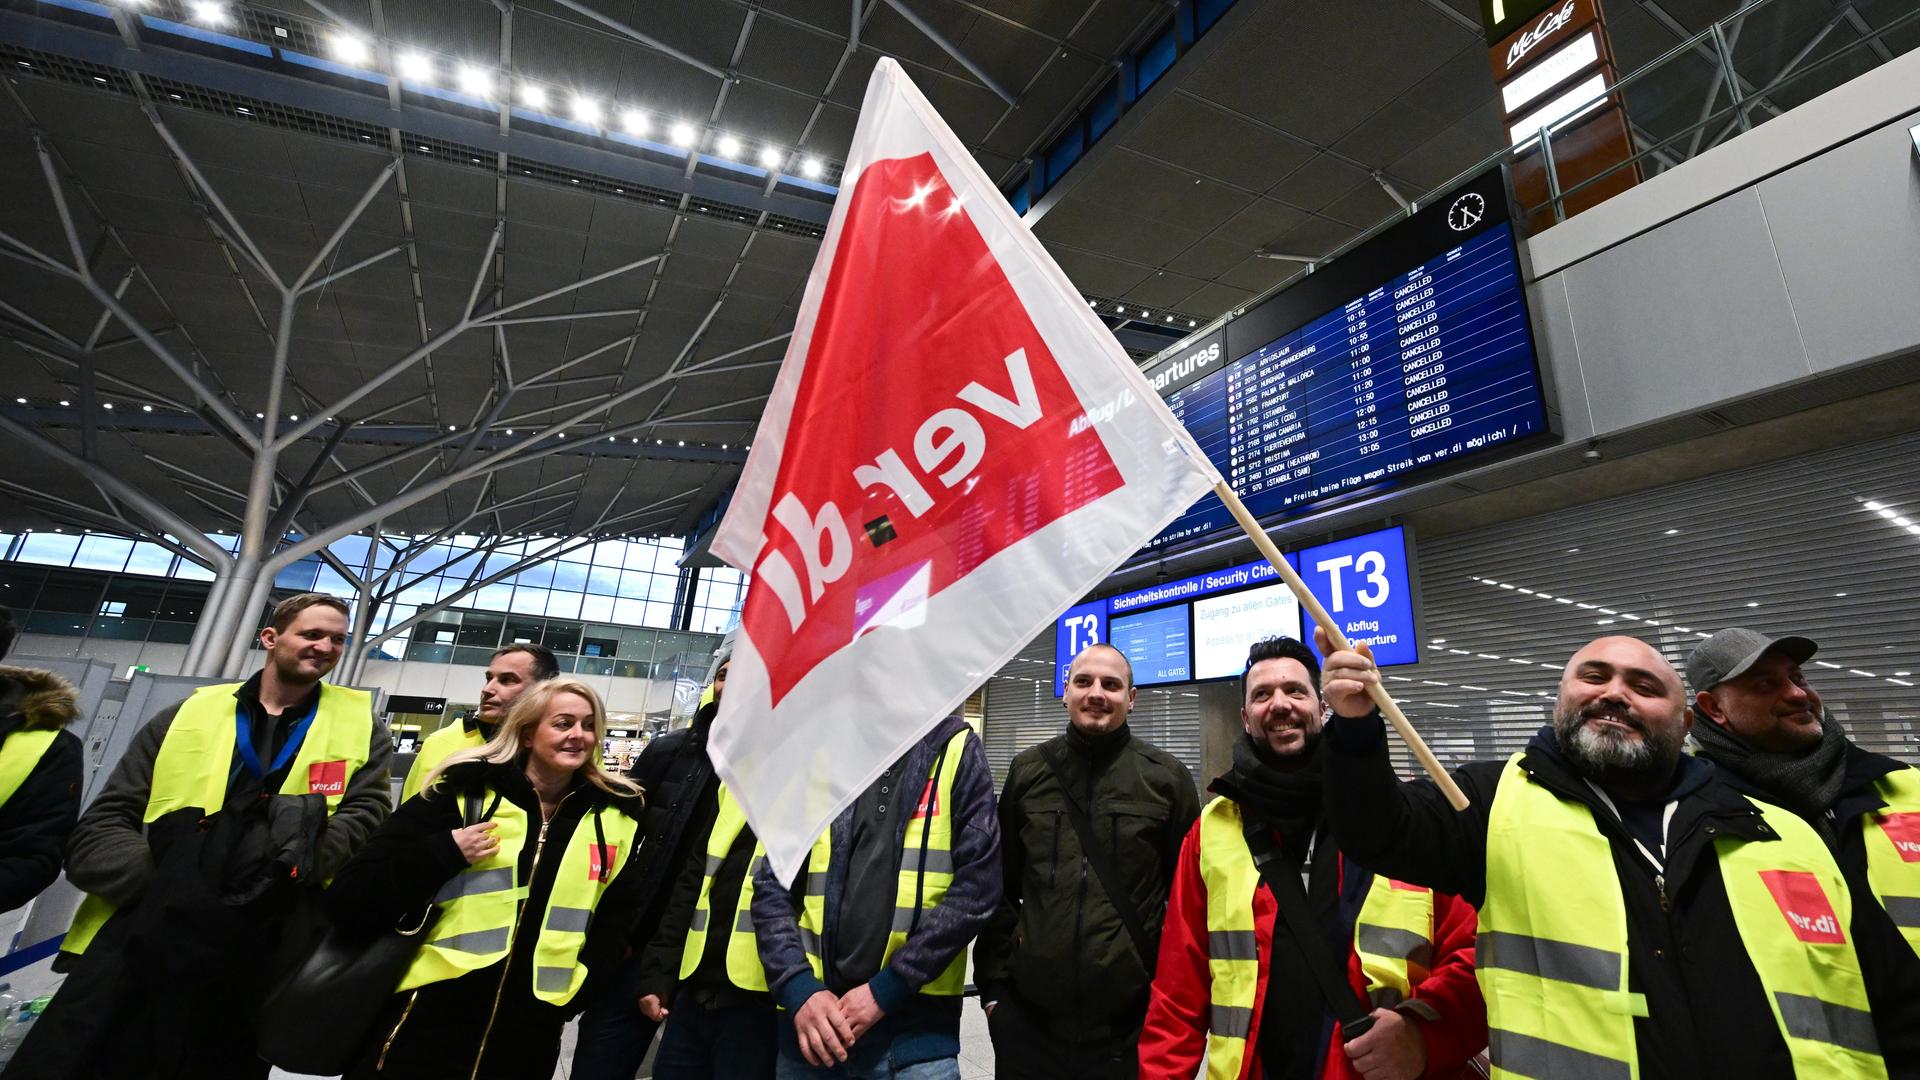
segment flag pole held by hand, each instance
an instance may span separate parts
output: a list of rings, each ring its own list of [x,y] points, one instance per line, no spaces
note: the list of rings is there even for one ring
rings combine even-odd
[[[1351,645],[1336,622],[1305,584],[1228,484],[1223,479],[1213,489],[1262,554],[1281,576],[1302,607],[1306,609],[1337,650],[1350,650]],[[1430,777],[1456,810],[1466,810],[1470,802],[1442,766],[1381,683],[1377,681],[1366,685],[1367,694],[1411,749]]]

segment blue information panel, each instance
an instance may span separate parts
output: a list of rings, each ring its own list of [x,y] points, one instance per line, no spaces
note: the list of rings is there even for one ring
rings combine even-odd
[[[1133,664],[1138,686],[1239,677],[1249,643],[1274,635],[1300,636],[1311,645],[1312,624],[1271,567],[1263,561],[1237,565],[1085,603],[1068,610],[1056,624],[1055,696],[1064,695],[1065,675],[1073,657],[1091,644],[1104,643],[1120,648]],[[1383,667],[1419,661],[1412,555],[1404,528],[1398,526],[1290,553],[1285,556],[1352,641],[1369,643]]]
[[[1149,374],[1157,386],[1172,388],[1166,402],[1257,518],[1394,483],[1402,476],[1550,432],[1512,228],[1506,218],[1505,180],[1496,168],[1225,327],[1225,367],[1175,357]],[[1232,517],[1210,494],[1147,545],[1153,549],[1234,528]]]
[[[1182,605],[1113,618],[1109,623],[1110,643],[1125,655],[1133,666],[1135,685],[1146,686],[1190,681],[1192,668],[1187,605]]]
[[[1376,662],[1383,666],[1417,663],[1420,649],[1414,633],[1413,599],[1403,529],[1398,527],[1298,551],[1296,565],[1310,591],[1337,621],[1350,642],[1371,646]],[[1306,640],[1311,648],[1313,644],[1310,631]]]

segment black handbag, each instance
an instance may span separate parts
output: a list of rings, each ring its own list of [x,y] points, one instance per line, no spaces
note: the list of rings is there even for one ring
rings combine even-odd
[[[257,1018],[258,1052],[263,1059],[290,1072],[337,1077],[352,1067],[369,1042],[382,1011],[439,916],[439,909],[430,905],[412,925],[372,936],[346,934],[335,928],[329,928],[310,954],[264,998]]]

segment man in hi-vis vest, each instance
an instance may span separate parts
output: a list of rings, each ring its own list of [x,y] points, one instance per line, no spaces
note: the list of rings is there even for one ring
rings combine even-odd
[[[490,658],[475,714],[437,729],[422,742],[403,784],[402,803],[418,794],[426,778],[438,764],[455,752],[484,745],[492,737],[514,701],[533,685],[556,677],[559,671],[556,657],[546,646],[534,643],[516,643],[501,647]]]
[[[1485,1015],[1473,974],[1474,911],[1458,898],[1370,873],[1340,850],[1326,824],[1322,800],[1323,712],[1316,656],[1298,639],[1270,637],[1251,646],[1243,680],[1242,737],[1234,742],[1232,769],[1209,787],[1216,794],[1187,835],[1176,868],[1139,1054],[1140,1080],[1192,1080],[1204,1054],[1207,1080],[1468,1078],[1467,1062],[1485,1046]]]
[[[1735,786],[1800,814],[1832,847],[1856,897],[1876,899],[1920,960],[1920,769],[1855,745],[1801,670],[1819,647],[1808,637],[1772,637],[1751,629],[1729,628],[1713,634],[1694,649],[1685,665],[1697,718],[1692,734],[1702,754],[1728,775]]]
[[[1485,996],[1494,1075],[1639,1080],[1717,1076],[1748,1078],[1912,1076],[1920,1067],[1920,998],[1891,962],[1908,949],[1869,897],[1853,896],[1834,857],[1815,830],[1794,813],[1739,792],[1708,761],[1680,752],[1691,720],[1678,672],[1657,650],[1633,637],[1605,637],[1580,648],[1564,667],[1551,721],[1509,760],[1468,764],[1453,773],[1472,805],[1456,813],[1429,780],[1401,782],[1393,773],[1382,723],[1364,689],[1380,677],[1366,649],[1328,655],[1322,690],[1337,718],[1328,725],[1327,806],[1342,849],[1385,874],[1456,893],[1480,905],[1475,967]]]
[[[691,848],[675,879],[658,929],[641,956],[639,985],[641,1014],[664,1025],[653,1067],[653,1080],[729,1080],[736,1077],[771,1078],[778,1054],[778,1017],[761,963],[751,914],[754,870],[766,860],[742,807],[721,783],[712,828]]]
[[[205,686],[178,705],[161,711],[139,731],[69,838],[66,866],[69,881],[87,893],[62,944],[62,969],[72,973],[19,1051],[8,1077],[133,1076],[198,1080],[266,1077],[269,1067],[257,1057],[250,1015],[284,950],[297,951],[318,891],[391,812],[389,732],[373,715],[370,694],[320,682],[342,656],[348,631],[348,607],[335,597],[308,592],[281,602],[260,634],[266,665],[245,683]]]
[[[1001,900],[1001,855],[992,778],[979,738],[962,718],[950,715],[884,772],[818,837],[796,882],[780,883],[764,860],[753,873],[751,916],[768,985],[780,1008],[778,1080],[848,1077],[864,1080],[958,1080],[959,1033],[967,950]]]

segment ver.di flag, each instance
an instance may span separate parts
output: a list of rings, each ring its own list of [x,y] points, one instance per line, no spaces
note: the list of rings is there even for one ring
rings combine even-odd
[[[883,771],[1046,626],[1219,480],[1217,472],[976,163],[894,61],[882,58],[871,77],[837,199],[786,355],[732,502],[711,547],[718,556],[751,576],[725,692],[708,747],[716,769],[742,804],[780,880],[794,880],[815,837]]]

